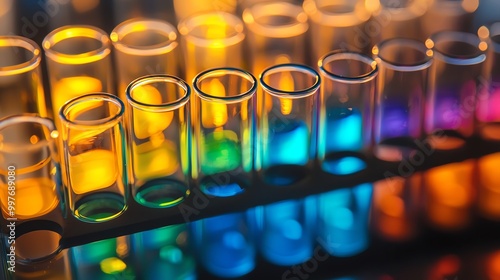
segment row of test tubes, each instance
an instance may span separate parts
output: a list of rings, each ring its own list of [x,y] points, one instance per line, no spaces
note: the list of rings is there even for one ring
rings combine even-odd
[[[27,220],[40,217],[63,205],[66,191],[70,210],[76,217],[88,222],[103,222],[117,217],[126,210],[129,191],[141,205],[154,208],[173,207],[189,195],[191,183],[213,196],[232,196],[252,185],[250,173],[256,169],[269,185],[290,185],[306,177],[317,158],[325,172],[341,175],[354,173],[365,168],[364,157],[370,151],[383,160],[399,161],[417,156],[423,149],[459,149],[476,130],[485,138],[496,140],[495,123],[499,119],[494,101],[498,54],[499,24],[481,27],[476,34],[460,32],[436,33],[423,42],[411,39],[388,39],[377,44],[369,55],[344,50],[325,53],[313,67],[306,65],[305,48],[308,14],[299,6],[284,3],[281,10],[257,6],[243,13],[242,18],[222,12],[197,15],[180,22],[177,29],[164,21],[143,19],[126,21],[115,28],[109,35],[97,28],[88,26],[66,26],[50,32],[42,43],[49,74],[50,98],[45,100],[41,78],[41,49],[29,40],[19,37],[3,37],[3,42],[30,58],[27,63],[19,63],[12,50],[6,50],[6,58],[13,60],[13,67],[3,72],[7,88],[2,94],[1,113],[4,118],[1,127],[5,169],[16,167],[18,180],[16,218]],[[257,14],[285,11],[294,24],[261,29]],[[245,70],[243,42],[247,36],[253,58],[252,71]],[[6,191],[1,197],[4,218],[11,217]],[[36,113],[40,116],[11,116],[20,113]],[[41,117],[53,117],[54,124]],[[112,94],[117,80],[117,94]]]

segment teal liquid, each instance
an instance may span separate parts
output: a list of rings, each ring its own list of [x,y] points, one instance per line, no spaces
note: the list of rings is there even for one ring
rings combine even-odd
[[[292,184],[300,181],[307,177],[309,170],[306,166],[310,159],[310,139],[309,130],[306,124],[302,122],[292,122],[286,125],[281,125],[276,128],[271,130],[268,143],[264,149],[265,153],[262,157],[264,161],[263,168],[263,177],[266,182],[272,185],[283,186]]]
[[[323,128],[325,130],[323,142],[324,148],[324,158],[322,164],[323,170],[336,175],[346,175],[358,172],[366,168],[366,163],[363,158],[361,151],[363,147],[363,124],[361,112],[357,109],[345,108],[328,108],[326,118],[326,124]]]

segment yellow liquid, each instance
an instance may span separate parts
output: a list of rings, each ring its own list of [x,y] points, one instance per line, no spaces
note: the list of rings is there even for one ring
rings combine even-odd
[[[19,219],[26,219],[38,217],[47,213],[54,209],[59,202],[56,192],[56,187],[54,182],[47,178],[28,178],[26,179],[22,179],[15,181],[16,186],[14,199],[15,205],[15,217]],[[2,209],[6,217],[11,217],[8,210],[8,196],[7,189],[8,185],[4,184],[0,184]]]
[[[93,150],[74,156],[70,157],[69,163],[70,171],[70,178],[72,191],[77,194],[82,194],[97,190],[103,189],[112,186],[116,182],[119,177],[117,166],[119,164],[118,160],[111,151],[96,149],[98,150]]]
[[[134,133],[137,138],[144,139],[163,131],[169,126],[173,119],[174,114],[172,111],[164,112],[149,112],[134,108],[133,113]],[[145,104],[159,105],[162,104],[162,100],[161,93],[154,87],[150,85],[144,85],[133,90],[132,95],[135,100]]]
[[[139,180],[148,180],[171,175],[177,171],[180,165],[177,156],[176,148],[174,143],[167,140],[165,140],[155,146],[156,142],[147,142],[137,146],[133,144],[134,162],[134,175]]]
[[[58,81],[54,86],[52,90],[52,99],[55,116],[57,116],[60,110],[64,103],[73,98],[89,93],[102,91],[102,86],[101,81],[95,78],[84,76],[79,76],[73,77],[64,78]]]

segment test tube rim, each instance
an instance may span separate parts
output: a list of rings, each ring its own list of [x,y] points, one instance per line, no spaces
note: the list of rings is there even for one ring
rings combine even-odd
[[[197,96],[204,100],[213,102],[226,103],[224,104],[238,103],[249,99],[254,96],[257,89],[257,79],[249,72],[245,70],[239,68],[231,67],[219,67],[217,68],[211,68],[201,72],[193,78],[193,88]],[[207,76],[215,73],[216,72],[229,72],[234,75],[240,76],[241,78],[245,79],[251,83],[251,87],[245,92],[232,96],[222,97],[211,95],[205,92],[200,89],[198,84],[201,79]]]
[[[76,97],[69,100],[62,106],[59,112],[59,116],[62,122],[65,127],[82,130],[92,129],[96,129],[96,125],[102,128],[107,128],[115,126],[119,122],[123,119],[125,108],[124,103],[116,96],[109,93],[101,92],[97,92],[95,93],[91,93]],[[71,120],[66,117],[66,113],[68,109],[75,104],[87,101],[88,100],[97,100],[102,101],[107,101],[112,103],[116,105],[119,109],[117,113],[113,116],[101,119],[88,121],[77,121]]]
[[[204,12],[196,13],[184,19],[179,22],[177,28],[179,32],[186,40],[191,42],[198,46],[205,47],[209,46],[215,40],[223,42],[222,46],[225,47],[235,45],[243,41],[245,37],[244,28],[244,24],[242,20],[237,16],[227,12],[219,11],[211,11],[209,12]],[[222,39],[207,39],[192,35],[191,32],[193,28],[189,28],[188,26],[192,25],[193,21],[205,22],[202,18],[214,15],[218,15],[226,19],[230,20],[233,25],[236,32],[235,34],[229,37]]]
[[[108,56],[111,52],[111,43],[108,34],[101,29],[94,26],[86,25],[66,25],[55,29],[45,36],[42,42],[42,46],[44,50],[46,57],[58,63],[65,64],[84,64],[98,61]],[[82,53],[76,54],[70,54],[64,53],[54,50],[54,46],[61,41],[77,37],[83,37],[97,40],[97,41],[101,42],[101,46],[97,49]],[[62,32],[66,32],[70,34],[75,31],[78,31],[79,36],[64,37],[57,40],[55,40],[58,34],[62,34]],[[82,31],[92,34],[94,36],[85,35]]]
[[[479,46],[482,42],[480,38],[476,34],[467,32],[455,31],[442,31],[433,34],[427,39],[425,43],[427,47],[432,49],[433,53],[435,59],[441,60],[448,64],[465,66],[470,65],[475,65],[483,62],[486,60],[486,56],[485,51],[481,50]],[[448,38],[450,37],[456,39],[452,40],[447,39],[447,41],[451,41],[460,42],[468,44],[473,47],[477,48],[477,53],[470,55],[466,57],[461,57],[454,55],[445,53],[437,47],[437,43],[442,43],[444,37]]]
[[[33,54],[33,57],[24,62],[17,64],[5,66],[0,67],[0,76],[9,76],[13,75],[20,74],[30,71],[38,67],[41,61],[41,50],[37,43],[30,39],[21,36],[13,35],[8,35],[4,36],[0,36],[0,47],[19,47],[23,48]],[[14,43],[16,44],[6,46],[4,42]]]
[[[283,98],[298,99],[307,97],[314,94],[319,90],[321,83],[321,78],[319,73],[315,70],[307,65],[295,63],[285,63],[283,64],[279,64],[266,68],[259,76],[259,81],[264,90],[268,93],[279,98]],[[307,88],[295,91],[287,91],[278,89],[273,87],[269,85],[264,81],[264,77],[270,72],[276,71],[281,68],[289,69],[311,75],[316,79],[313,84]]]
[[[249,30],[261,36],[273,38],[293,38],[305,34],[309,28],[308,19],[307,15],[301,7],[301,6],[286,2],[263,2],[261,3],[257,3],[248,8],[245,9],[242,14],[242,19]],[[265,14],[259,16],[283,16],[295,19],[297,21],[291,24],[273,26],[260,24],[256,19],[256,11],[265,11]],[[249,21],[250,16],[254,21]],[[281,5],[283,9],[279,10]],[[287,13],[284,11],[291,11]]]
[[[110,38],[114,48],[121,52],[132,55],[158,55],[168,53],[174,50],[178,46],[177,37],[177,29],[171,24],[163,20],[148,18],[134,18],[122,22],[115,27],[110,34]],[[122,40],[127,35],[137,32],[146,32],[156,31],[164,34],[169,40],[161,43],[145,46],[137,46],[129,44],[125,44]],[[147,26],[147,29],[140,31],[136,31],[130,30],[133,24],[143,24]]]
[[[366,8],[364,4],[360,5],[353,5],[357,7],[351,12],[347,13],[343,13],[329,14],[324,12],[319,8],[315,0],[304,0],[302,7],[303,7],[304,11],[308,16],[308,19],[318,24],[330,27],[353,27],[368,21],[371,16],[371,11]],[[355,17],[356,21],[351,23],[348,19]],[[365,15],[361,18],[360,14]],[[362,8],[357,11],[358,7]],[[350,24],[346,24],[347,21]]]
[[[173,75],[163,74],[151,74],[153,75],[148,75],[137,78],[128,85],[126,89],[126,96],[127,102],[135,108],[145,111],[150,111],[165,112],[174,110],[183,106],[189,101],[191,93],[191,89],[189,85],[182,79],[178,77]],[[139,86],[146,85],[153,81],[156,82],[169,82],[175,84],[184,90],[184,95],[174,101],[169,102],[156,105],[144,103],[136,100],[131,96],[131,92],[135,86]]]
[[[19,123],[23,123],[28,122],[33,124],[37,124],[43,126],[48,129],[48,134],[45,141],[38,141],[37,143],[30,145],[28,149],[33,149],[34,150],[42,148],[42,147],[51,146],[51,141],[59,137],[59,133],[56,129],[55,125],[52,119],[46,118],[34,113],[26,113],[22,114],[19,114],[7,116],[0,119],[0,131],[1,131],[11,125],[15,125]],[[9,151],[10,146],[2,142],[1,149],[3,151]],[[26,146],[22,149],[26,151]]]
[[[364,83],[369,82],[373,80],[377,77],[379,69],[377,62],[371,57],[361,53],[349,51],[339,50],[335,50],[326,54],[318,60],[318,66],[323,76],[331,80],[344,83],[355,84]],[[325,67],[325,62],[331,62],[327,59],[332,59],[337,56],[348,56],[355,57],[359,61],[371,66],[372,70],[362,75],[354,76],[345,76],[339,75],[327,70]]]
[[[428,49],[425,44],[419,41],[414,39],[404,38],[390,38],[379,43],[373,47],[372,52],[378,65],[382,65],[388,68],[403,72],[414,72],[429,68],[433,62],[433,54],[432,50]],[[409,64],[399,63],[395,61],[391,61],[383,56],[381,54],[383,48],[390,44],[395,44],[399,46],[409,47],[421,51],[424,55],[426,59],[413,63]]]

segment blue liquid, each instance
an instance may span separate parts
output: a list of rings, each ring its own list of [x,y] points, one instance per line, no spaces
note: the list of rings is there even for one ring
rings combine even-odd
[[[306,204],[302,201],[286,201],[268,205],[263,207],[263,215],[262,239],[260,248],[263,256],[270,262],[277,265],[287,266],[299,264],[304,262],[311,258],[313,253],[313,245],[311,233],[309,225],[307,221]]]
[[[248,231],[244,230],[246,223],[245,215],[240,213],[219,216],[197,221],[192,224],[192,229],[194,237],[194,246],[196,246],[201,258],[201,262],[205,269],[214,275],[220,277],[239,277],[249,273],[255,268],[255,248]]]
[[[269,136],[269,142],[263,147],[266,151],[264,157],[265,162],[264,167],[267,167],[279,165],[305,165],[308,163],[310,156],[310,139],[309,130],[306,124],[302,122],[293,122],[286,125],[283,124],[270,129]]]
[[[363,146],[362,115],[358,109],[346,108],[328,108],[326,115],[326,127],[322,128],[327,130],[324,137],[326,154],[333,152],[344,151],[359,151]]]
[[[363,184],[351,189],[342,189],[319,195],[318,208],[319,240],[320,244],[330,255],[340,257],[347,257],[355,255],[365,250],[368,246],[368,219],[371,200],[372,188],[372,184]]]
[[[363,147],[363,138],[362,115],[358,109],[346,108],[328,108],[326,116],[326,125],[321,129],[325,130],[320,143],[323,148],[322,153],[324,158],[322,164],[322,169],[330,173],[338,175],[346,175],[358,172],[366,168],[366,164],[364,160],[360,158],[360,152]],[[352,156],[340,155],[343,151],[353,155]]]

